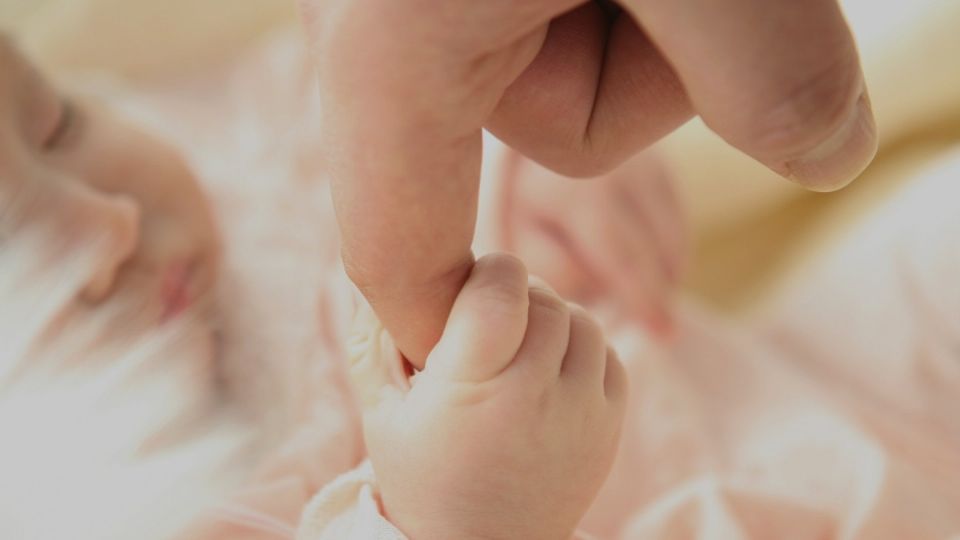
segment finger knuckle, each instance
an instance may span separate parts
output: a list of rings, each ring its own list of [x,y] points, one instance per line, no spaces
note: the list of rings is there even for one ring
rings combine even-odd
[[[582,339],[602,343],[605,341],[603,330],[597,321],[583,308],[575,304],[569,306],[571,321],[571,339]]]
[[[780,156],[807,150],[829,136],[846,117],[863,88],[859,62],[854,52],[850,51],[827,57],[816,66],[799,73],[789,81],[781,83],[769,92],[771,98],[756,101],[753,112],[744,117],[749,123],[745,130],[748,145],[762,155]]]

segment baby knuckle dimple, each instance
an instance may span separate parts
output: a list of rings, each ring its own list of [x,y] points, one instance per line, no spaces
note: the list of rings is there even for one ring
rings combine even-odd
[[[801,154],[830,136],[841,124],[855,105],[857,97],[863,92],[863,82],[858,60],[854,52],[843,52],[832,58],[827,58],[816,66],[805,70],[789,80],[779,83],[768,91],[769,98],[753,100],[743,118],[744,145],[757,154],[774,158],[790,157]]]

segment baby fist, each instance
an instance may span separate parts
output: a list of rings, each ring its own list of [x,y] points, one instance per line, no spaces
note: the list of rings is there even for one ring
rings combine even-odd
[[[597,324],[579,307],[569,305],[547,287],[529,284],[526,270],[518,259],[498,254],[479,259],[455,303],[441,339],[428,358],[426,369],[416,376],[407,392],[394,386],[366,394],[365,433],[370,459],[378,478],[385,515],[408,536],[415,539],[557,539],[570,537],[608,474],[617,448],[627,390],[625,373]],[[381,357],[388,349],[379,341],[374,348]]]

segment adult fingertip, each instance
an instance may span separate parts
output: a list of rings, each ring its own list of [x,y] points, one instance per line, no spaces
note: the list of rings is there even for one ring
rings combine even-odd
[[[855,40],[836,0],[808,0],[804,2],[749,0],[727,0],[723,2],[632,0],[623,2],[644,20],[646,30],[670,60],[701,118],[725,140],[785,177],[815,191],[829,191],[843,187],[863,171],[876,152],[877,136]]]
[[[846,186],[858,177],[872,161],[878,149],[878,137],[876,125],[869,99],[864,91],[849,112],[843,122],[822,141],[800,157],[786,161],[778,172],[790,179],[814,191],[825,192],[835,191]]]

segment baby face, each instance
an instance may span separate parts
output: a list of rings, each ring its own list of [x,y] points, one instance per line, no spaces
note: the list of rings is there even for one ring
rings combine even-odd
[[[218,266],[219,242],[209,206],[193,175],[174,149],[128,123],[95,102],[63,95],[39,74],[6,39],[0,36],[0,211],[0,227],[11,228],[11,221],[44,223],[65,236],[96,233],[109,238],[108,246],[82,295],[85,300],[96,305],[122,290],[136,294],[141,305],[137,309],[160,323],[180,314],[211,287]]]
[[[514,153],[509,154],[503,172],[505,187],[502,191],[500,240],[503,248],[521,255],[532,273],[545,279],[564,296],[612,316],[609,321],[639,321],[655,336],[668,339],[673,333],[672,300],[684,270],[688,243],[683,213],[674,186],[674,178],[663,158],[653,150],[635,156],[605,176],[588,181],[566,178]]]

